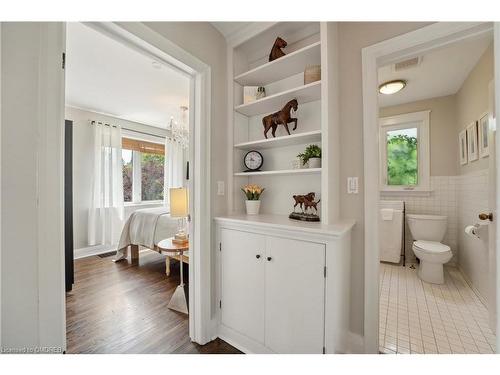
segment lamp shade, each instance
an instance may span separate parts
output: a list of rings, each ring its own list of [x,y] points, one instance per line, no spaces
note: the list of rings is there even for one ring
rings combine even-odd
[[[186,188],[170,188],[170,217],[184,217],[188,216],[188,193]]]

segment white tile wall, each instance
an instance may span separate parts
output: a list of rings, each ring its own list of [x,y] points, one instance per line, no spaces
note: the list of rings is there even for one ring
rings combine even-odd
[[[380,199],[387,200],[404,200],[406,207],[406,213],[447,215],[448,219],[448,228],[443,242],[450,246],[454,255],[449,264],[455,265],[459,264],[462,270],[483,298],[487,297],[488,279],[488,262],[487,229],[483,228],[483,240],[478,239],[467,236],[464,232],[465,226],[478,223],[478,213],[489,211],[488,198],[488,170],[482,170],[468,174],[456,176],[431,176],[431,187],[432,191],[429,196],[400,195],[385,195]],[[407,224],[405,223],[406,242],[405,247],[406,258],[408,262],[415,262],[416,258],[412,250],[412,244],[413,240]]]
[[[461,269],[473,285],[483,299],[487,298],[488,292],[489,257],[488,250],[488,227],[481,228],[479,233],[481,238],[477,238],[468,236],[464,233],[464,228],[468,225],[472,225],[479,222],[478,215],[482,212],[489,212],[488,192],[489,186],[488,170],[483,170],[472,173],[458,176],[457,184],[458,206],[458,228],[457,239],[459,247],[459,264]]]
[[[428,196],[400,195],[385,195],[380,199],[387,200],[401,200],[405,201],[406,213],[415,214],[429,214],[444,215],[448,217],[448,228],[443,242],[451,248],[454,255],[450,263],[456,263],[458,250],[457,241],[457,221],[458,211],[457,188],[457,180],[461,176],[431,176],[431,188],[432,192]],[[415,262],[416,258],[412,250],[412,244],[413,240],[407,224],[405,222],[405,234],[406,242],[405,246],[406,260],[409,262]]]

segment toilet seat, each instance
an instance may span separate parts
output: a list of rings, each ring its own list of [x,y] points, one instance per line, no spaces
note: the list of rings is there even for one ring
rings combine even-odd
[[[419,240],[414,242],[414,247],[415,247],[425,253],[433,254],[437,254],[449,252],[451,251],[451,248],[448,246],[439,242],[431,241]]]

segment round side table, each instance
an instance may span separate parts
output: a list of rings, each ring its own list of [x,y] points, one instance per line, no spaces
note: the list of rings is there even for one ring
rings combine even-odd
[[[177,244],[172,242],[173,237],[166,239],[159,242],[157,246],[161,253],[165,253],[168,255],[178,255],[180,258],[180,283],[177,287],[167,307],[173,310],[188,314],[188,306],[184,287],[183,272],[183,253],[189,250],[189,242],[182,244]]]

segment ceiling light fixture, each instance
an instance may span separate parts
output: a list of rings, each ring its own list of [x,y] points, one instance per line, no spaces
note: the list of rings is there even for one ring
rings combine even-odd
[[[399,79],[398,80],[394,80],[382,83],[379,87],[379,93],[383,94],[388,95],[394,94],[400,91],[405,87],[407,83],[405,80]]]

